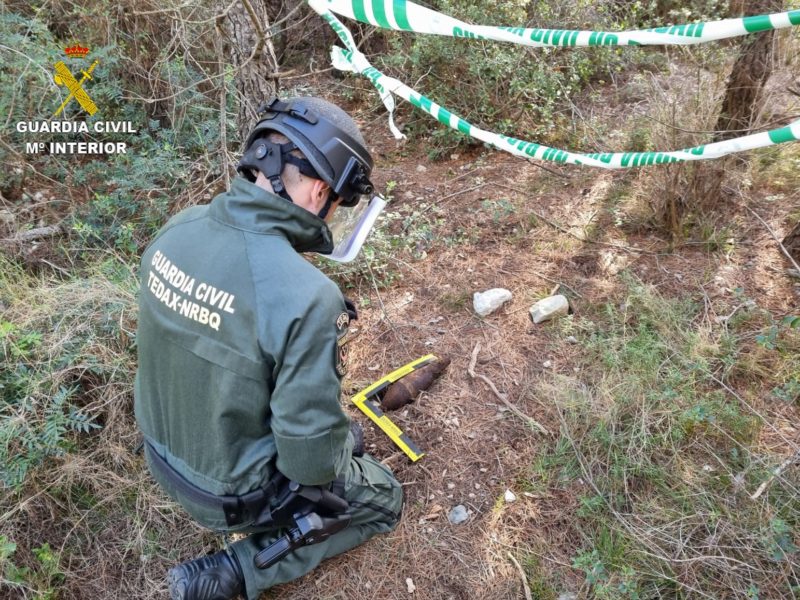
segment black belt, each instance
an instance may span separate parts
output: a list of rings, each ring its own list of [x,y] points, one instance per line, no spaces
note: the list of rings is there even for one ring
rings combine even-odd
[[[215,495],[196,486],[175,470],[152,446],[149,442],[145,441],[146,452],[152,466],[174,486],[176,490],[196,504],[212,510],[220,510],[224,513],[227,525],[231,527],[251,522],[257,522],[269,519],[269,510],[270,501],[276,496],[280,489],[288,483],[287,478],[277,471],[264,486],[242,495]]]

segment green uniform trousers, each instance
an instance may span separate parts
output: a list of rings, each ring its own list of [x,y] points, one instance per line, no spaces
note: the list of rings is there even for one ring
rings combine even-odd
[[[403,500],[401,487],[389,469],[370,456],[365,454],[363,457],[353,457],[345,475],[345,498],[351,505],[352,519],[350,526],[322,543],[301,548],[268,569],[260,570],[254,566],[253,559],[258,552],[276,539],[274,533],[254,534],[231,545],[230,549],[240,563],[245,579],[245,587],[248,600],[254,600],[266,589],[298,578],[312,570],[324,560],[344,552],[364,542],[377,534],[392,531],[399,521]]]
[[[178,500],[185,509],[203,525],[221,532],[250,533],[247,538],[232,543],[228,550],[236,557],[244,575],[247,600],[256,600],[262,592],[274,586],[294,580],[311,571],[323,561],[346,551],[366,541],[377,534],[392,531],[399,521],[403,502],[402,488],[389,469],[367,454],[362,457],[352,457],[345,475],[345,498],[349,502],[352,519],[350,526],[322,543],[300,548],[270,568],[262,570],[255,567],[253,560],[256,554],[280,536],[275,531],[267,532],[247,526],[228,528],[222,515],[197,506],[178,492],[152,468],[151,472],[168,493]]]

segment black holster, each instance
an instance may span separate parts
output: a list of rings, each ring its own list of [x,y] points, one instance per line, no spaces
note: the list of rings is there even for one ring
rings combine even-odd
[[[279,561],[299,547],[320,543],[348,526],[351,520],[348,503],[344,498],[344,478],[337,479],[328,486],[305,486],[288,479],[278,471],[262,486],[246,494],[220,496],[212,494],[196,486],[171,467],[149,443],[145,441],[145,447],[151,466],[159,471],[179,492],[198,504],[216,510],[222,510],[229,528],[248,523],[249,527],[267,530],[289,530],[286,534],[256,555],[254,561],[258,568],[267,568]]]
[[[303,486],[295,482],[290,483],[278,505],[271,512],[275,523],[284,523],[288,520],[292,523],[287,532],[253,557],[255,566],[264,570],[275,564],[300,547],[320,543],[349,526],[352,516],[348,511],[350,506],[343,497],[344,482],[338,479],[332,486],[332,492],[317,486]],[[340,488],[339,496],[333,492]]]

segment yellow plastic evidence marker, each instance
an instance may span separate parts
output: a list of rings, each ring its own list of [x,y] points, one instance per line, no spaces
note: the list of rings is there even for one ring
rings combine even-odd
[[[358,393],[352,399],[353,403],[391,439],[414,463],[424,456],[424,452],[382,411],[374,400],[393,383],[419,368],[438,358],[434,355],[430,354],[409,363],[385,376]]]

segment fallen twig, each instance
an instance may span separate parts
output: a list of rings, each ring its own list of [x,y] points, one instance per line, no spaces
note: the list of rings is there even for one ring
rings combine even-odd
[[[3,242],[8,243],[22,243],[32,241],[57,235],[62,230],[60,225],[51,226],[41,227],[19,232],[13,237],[4,239]]]
[[[745,208],[751,213],[760,221],[770,234],[773,238],[780,248],[782,252],[789,260],[797,271],[800,272],[800,266],[794,259],[769,225],[752,209],[749,206],[745,205]]]
[[[499,391],[491,380],[484,375],[475,373],[475,368],[477,357],[481,347],[480,342],[477,342],[472,354],[471,360],[468,369],[468,373],[472,379],[479,379],[486,383],[498,399],[500,399],[507,408],[532,427],[544,434],[549,435],[550,433],[545,427],[521,411],[508,400],[506,396]]]
[[[551,168],[538,162],[533,159],[528,159],[528,163],[534,166],[552,174],[562,178],[568,179],[572,179],[572,176],[565,173],[562,173]]]
[[[751,496],[751,500],[755,500],[759,498],[771,483],[783,473],[787,468],[800,459],[800,451],[794,454],[774,469],[770,477],[761,484]]]
[[[514,556],[508,551],[508,556],[509,558],[517,568],[521,578],[526,600],[533,600],[531,591],[528,585],[527,577],[523,569],[520,564]]]
[[[437,200],[435,204],[441,205],[445,201],[457,196],[463,194],[482,188],[490,184],[487,182],[483,182],[472,187],[456,191],[449,194]]]
[[[436,207],[441,207],[446,201],[463,194],[477,190],[484,187],[490,183],[486,182],[483,182],[472,187],[456,191],[436,200],[426,207],[422,212],[424,213],[429,211]],[[407,225],[403,230],[404,234],[410,226],[410,225]]]

